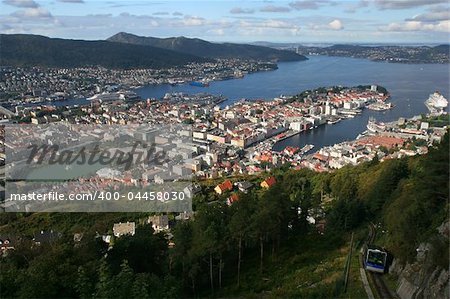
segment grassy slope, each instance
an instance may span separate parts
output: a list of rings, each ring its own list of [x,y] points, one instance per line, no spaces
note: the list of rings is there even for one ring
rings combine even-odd
[[[349,239],[347,235],[345,240],[335,236],[325,236],[314,233],[306,236],[301,236],[287,241],[288,245],[283,247],[273,258],[270,247],[266,249],[264,269],[262,274],[259,269],[259,252],[245,252],[241,278],[241,287],[237,289],[235,276],[226,278],[226,283],[229,287],[224,288],[216,295],[220,297],[225,296],[244,296],[248,298],[258,298],[262,297],[273,298],[297,298],[301,297],[316,298],[327,298],[336,297],[336,293],[339,289],[349,248]],[[364,291],[357,275],[359,271],[355,266],[356,255],[353,255],[349,286],[347,294],[341,294],[340,298],[360,298]],[[229,267],[235,267],[235,265],[225,265]]]

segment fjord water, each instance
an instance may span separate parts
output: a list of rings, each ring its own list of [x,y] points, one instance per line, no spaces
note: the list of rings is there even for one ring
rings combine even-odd
[[[432,92],[438,91],[449,99],[449,64],[404,64],[368,61],[370,60],[340,57],[310,56],[308,61],[279,63],[278,70],[251,74],[241,79],[213,82],[207,87],[197,87],[186,84],[177,86],[163,85],[151,85],[135,90],[143,98],[161,98],[166,92],[184,92],[190,94],[204,92],[224,96],[229,99],[223,105],[230,104],[243,98],[248,99],[270,99],[282,95],[293,95],[307,89],[337,85],[349,86],[377,84],[386,87],[391,95],[390,101],[395,105],[394,109],[383,112],[370,111],[366,109],[363,114],[352,119],[345,120],[333,125],[325,125],[285,140],[276,144],[273,150],[281,150],[287,146],[303,146],[307,144],[313,144],[318,148],[356,138],[358,134],[364,131],[369,117],[373,116],[380,121],[394,121],[401,117],[410,117],[427,112],[424,102]]]
[[[439,91],[449,100],[450,64],[406,64],[379,62],[353,58],[320,56],[309,56],[307,61],[278,63],[278,70],[250,74],[241,79],[211,82],[209,87],[198,87],[187,84],[172,86],[167,84],[163,85],[150,85],[134,90],[143,98],[162,98],[166,92],[182,92],[190,94],[205,92],[225,96],[228,100],[222,105],[228,105],[241,99],[270,99],[283,95],[293,95],[307,89],[337,85],[350,86],[376,84],[386,87],[391,95],[390,101],[395,105],[394,109],[383,112],[370,111],[366,109],[362,114],[352,119],[345,120],[333,125],[325,125],[282,141],[273,146],[275,150],[281,150],[287,146],[303,146],[307,144],[314,144],[316,149],[325,146],[356,138],[358,134],[364,131],[369,117],[373,116],[380,121],[393,121],[401,117],[410,117],[427,112],[424,102],[432,92]],[[90,103],[84,99],[75,99],[55,103],[55,105],[63,106]]]

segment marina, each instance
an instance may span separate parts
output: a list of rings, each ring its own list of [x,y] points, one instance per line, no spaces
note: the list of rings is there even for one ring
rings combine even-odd
[[[447,65],[431,64],[399,64],[374,62],[363,59],[347,58],[343,57],[309,56],[309,60],[300,62],[286,62],[278,63],[278,69],[270,72],[258,72],[249,74],[241,79],[217,81],[210,82],[209,86],[205,87],[193,86],[185,82],[176,85],[166,84],[155,84],[143,86],[132,90],[143,99],[163,99],[165,94],[180,93],[191,95],[203,92],[215,95],[219,95],[223,98],[218,105],[225,107],[244,98],[248,100],[270,100],[282,94],[293,95],[302,91],[323,86],[332,86],[336,85],[349,86],[375,82],[388,90],[390,95],[389,101],[394,106],[390,109],[383,111],[366,110],[360,114],[354,113],[347,114],[345,118],[353,118],[346,121],[328,120],[329,125],[323,125],[311,130],[303,131],[273,143],[273,149],[279,151],[288,146],[302,147],[308,144],[314,144],[316,148],[354,139],[362,132],[367,130],[366,126],[370,117],[376,117],[377,121],[385,122],[394,121],[401,117],[411,117],[429,112],[424,102],[436,89],[447,98],[449,93],[449,74]],[[45,104],[70,107],[91,104],[86,98],[70,98],[63,101],[43,102],[24,102],[19,104],[26,106],[33,106]],[[360,82],[363,77],[365,82]]]

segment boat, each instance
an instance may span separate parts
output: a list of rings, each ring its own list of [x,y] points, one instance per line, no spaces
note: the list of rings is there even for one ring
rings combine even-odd
[[[377,132],[381,132],[385,131],[386,127],[386,126],[384,123],[380,122],[376,122],[375,118],[370,117],[367,125],[367,129],[371,132],[375,133]]]
[[[193,81],[189,83],[192,86],[201,87],[205,87],[209,86],[209,83],[205,81]]]
[[[301,154],[305,154],[314,148],[314,145],[312,144],[308,144],[304,146],[300,151]]]
[[[182,79],[168,79],[168,83],[173,86],[184,84],[186,82]]]
[[[331,119],[326,122],[329,124],[335,124],[339,122],[340,122],[341,119],[339,118],[335,118],[337,119]]]
[[[341,114],[346,115],[350,115],[354,116],[362,113],[362,110],[360,109],[340,109],[338,112]]]
[[[106,101],[127,100],[131,100],[139,98],[137,94],[131,91],[122,91],[124,92],[106,93],[96,94],[93,96],[86,99],[93,102],[95,100],[104,102]]]
[[[275,138],[279,140],[285,139],[286,138],[286,134],[285,133],[282,133],[278,134]]]
[[[125,98],[124,96],[118,93],[104,93],[100,94],[95,94],[94,96],[87,98],[87,100],[92,101],[96,100],[103,101],[109,101],[120,100],[124,100]]]
[[[370,110],[379,111],[385,111],[393,108],[395,106],[391,103],[376,102],[376,103],[371,104],[366,107]]]
[[[431,114],[440,114],[444,113],[445,108],[447,108],[448,104],[448,102],[446,98],[441,94],[437,91],[432,94],[429,97],[425,102],[426,107],[428,108]]]

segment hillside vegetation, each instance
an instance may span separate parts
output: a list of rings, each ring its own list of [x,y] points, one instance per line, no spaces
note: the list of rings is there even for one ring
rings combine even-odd
[[[346,297],[342,292],[342,275],[350,232],[356,232],[356,240],[364,238],[364,230],[369,222],[381,223],[385,230],[386,247],[400,262],[414,258],[416,246],[436,233],[436,227],[448,218],[449,137],[447,133],[442,143],[423,156],[380,162],[376,160],[354,167],[346,167],[331,173],[315,173],[306,170],[294,171],[284,167],[272,171],[278,182],[268,190],[257,188],[254,192],[240,195],[240,200],[228,207],[224,202],[229,195],[213,195],[211,182],[205,183],[202,194],[195,196],[196,215],[193,220],[177,223],[172,230],[175,247],[169,249],[163,234],[154,234],[148,225],[140,225],[135,236],[117,238],[111,251],[95,236],[96,232],[106,233],[115,221],[140,221],[146,214],[120,214],[116,213],[94,214],[9,214],[0,216],[2,221],[1,233],[29,234],[42,229],[54,229],[64,233],[64,237],[53,244],[32,249],[25,243],[1,261],[0,283],[4,297],[73,297],[88,298],[93,296],[105,298],[200,297],[233,297],[244,296],[286,298],[313,297],[317,298]],[[320,219],[323,210],[327,222],[325,234],[318,233],[315,227],[307,222],[306,211]],[[436,257],[435,266],[448,265],[448,250],[443,250],[441,255]],[[83,242],[74,246],[71,233],[84,232]],[[260,177],[249,177],[250,180],[261,181]]]
[[[152,68],[156,69],[183,65],[192,62],[204,62],[209,60],[207,59],[192,55],[149,46],[115,43],[104,41],[92,41],[51,38],[36,35],[16,34],[11,35],[0,34],[0,65],[4,66],[27,67],[33,67],[37,66],[46,67],[63,67],[61,68],[92,66],[101,66],[109,68],[122,68],[126,69],[139,68]]]
[[[305,56],[299,55],[294,52],[253,45],[229,43],[213,43],[196,38],[176,37],[166,38],[144,37],[122,32],[107,39],[107,41],[131,44],[151,46],[180,52],[192,55],[209,58],[230,58],[274,61],[299,61],[308,59]]]

